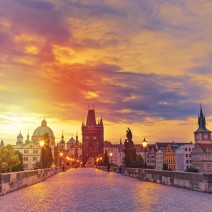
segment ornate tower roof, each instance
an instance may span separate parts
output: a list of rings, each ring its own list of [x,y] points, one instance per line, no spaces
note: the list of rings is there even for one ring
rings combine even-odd
[[[86,124],[86,127],[92,126],[96,126],[96,122],[95,113],[94,109],[89,109],[88,112]]]
[[[206,120],[202,110],[202,108],[200,105],[200,114],[198,116],[198,123],[199,127],[198,128],[195,132],[195,133],[199,133],[202,132],[200,133],[208,132],[212,132],[206,128]]]

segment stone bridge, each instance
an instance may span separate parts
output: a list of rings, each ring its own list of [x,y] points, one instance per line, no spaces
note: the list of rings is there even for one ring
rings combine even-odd
[[[125,211],[129,212],[140,211],[183,211],[202,211],[206,212],[212,211],[212,194],[205,193],[179,188],[143,181],[116,173],[110,172],[110,173],[92,168],[80,168],[76,169],[70,169],[65,172],[61,172],[41,182],[13,192],[0,197],[0,211],[3,212],[9,211],[13,212],[20,211],[36,211],[43,212],[48,211],[55,212],[53,211],[73,212],[77,211],[81,212],[116,211]]]

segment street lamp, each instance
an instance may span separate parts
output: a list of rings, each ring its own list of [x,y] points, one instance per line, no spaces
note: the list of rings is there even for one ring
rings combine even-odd
[[[110,162],[112,165],[112,159],[113,153],[111,151],[109,155],[110,156],[111,160],[110,158]]]
[[[42,168],[42,148],[44,145],[44,141],[41,140],[39,143],[41,148],[41,154],[40,158],[41,170]]]
[[[144,167],[146,168],[147,167],[146,160],[146,152],[147,142],[145,138],[144,139],[142,142],[142,143],[144,150]]]

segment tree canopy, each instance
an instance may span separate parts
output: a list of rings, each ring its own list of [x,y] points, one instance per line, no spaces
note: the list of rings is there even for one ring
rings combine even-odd
[[[42,140],[44,141],[44,145],[41,150],[41,168],[50,168],[53,162],[52,150],[50,144],[50,140],[48,132],[47,134],[46,132],[43,136]]]
[[[16,171],[22,171],[23,169],[23,162],[22,155],[20,152],[13,150],[15,149],[11,146],[13,145],[7,145],[4,147],[0,147],[0,173]]]

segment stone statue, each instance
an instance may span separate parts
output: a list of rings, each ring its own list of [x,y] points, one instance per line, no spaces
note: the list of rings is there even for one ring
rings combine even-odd
[[[136,162],[136,150],[134,146],[134,142],[132,140],[132,133],[130,129],[128,127],[127,134],[126,133],[127,140],[126,138],[124,144],[125,148],[124,151],[125,155],[124,159],[125,165],[126,166],[130,167],[135,166]]]
[[[129,129],[125,132],[127,132],[126,136],[129,142],[130,139],[131,141],[132,139],[132,133],[130,129],[128,128]]]

